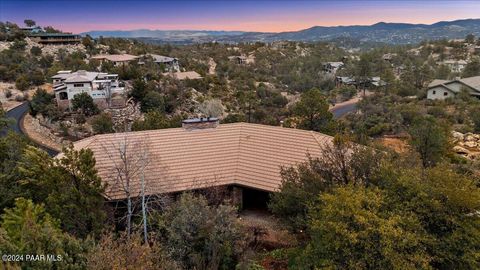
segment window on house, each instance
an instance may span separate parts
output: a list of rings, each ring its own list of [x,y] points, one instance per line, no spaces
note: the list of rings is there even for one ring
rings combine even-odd
[[[433,91],[434,96],[436,93],[436,91]]]
[[[74,87],[82,87],[85,85],[83,84],[74,84]]]
[[[68,94],[65,92],[60,92],[59,95],[59,99],[62,100],[67,100],[68,98]]]
[[[447,96],[448,94],[448,92],[444,92],[444,96]]]

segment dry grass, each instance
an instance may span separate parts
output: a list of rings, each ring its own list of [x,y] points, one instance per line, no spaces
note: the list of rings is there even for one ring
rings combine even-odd
[[[404,153],[408,151],[409,150],[409,146],[406,140],[406,139],[401,138],[384,137],[377,139],[377,140],[380,144],[393,150],[398,153]]]
[[[271,250],[278,248],[289,247],[295,246],[297,242],[295,237],[280,225],[276,219],[271,214],[266,211],[248,210],[244,210],[240,215],[240,222],[255,236],[256,248]]]

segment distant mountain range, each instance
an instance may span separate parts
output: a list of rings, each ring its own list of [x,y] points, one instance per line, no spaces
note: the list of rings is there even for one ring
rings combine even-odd
[[[212,31],[178,30],[171,31],[165,30],[151,30],[145,29],[126,31],[93,31],[82,33],[82,35],[112,37],[135,38],[148,42],[159,43],[192,43],[216,41],[221,42],[248,42],[259,41],[268,42],[285,40],[310,42],[319,41],[355,41],[361,43],[411,44],[419,43],[420,41],[427,40],[450,39],[463,38],[468,34],[473,34],[480,37],[480,19],[464,19],[466,20],[446,21],[438,22],[430,25],[424,24],[390,23],[381,22],[367,26],[358,25],[348,26],[337,26],[331,27],[315,26],[304,30],[296,31],[275,33],[257,32],[227,31]]]

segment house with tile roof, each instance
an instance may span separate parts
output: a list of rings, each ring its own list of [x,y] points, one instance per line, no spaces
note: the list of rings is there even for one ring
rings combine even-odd
[[[130,175],[129,192],[133,197],[140,196],[142,179],[145,184],[145,195],[164,194],[177,194],[185,191],[200,190],[215,187],[226,187],[239,204],[247,205],[253,201],[262,198],[265,206],[270,193],[277,191],[282,184],[281,168],[285,166],[294,166],[308,159],[307,155],[319,157],[324,146],[332,143],[333,137],[316,132],[275,126],[246,123],[219,124],[218,119],[212,118],[184,120],[181,128],[174,128],[155,130],[97,135],[75,142],[73,147],[78,150],[86,148],[93,150],[96,161],[96,168],[103,182],[107,185],[105,197],[112,201],[120,201],[126,198],[126,193],[123,173],[124,169],[121,157],[130,157],[129,164],[142,164],[139,168],[132,169],[137,173]]]
[[[100,63],[109,62],[113,63],[114,66],[122,66],[134,61],[136,61],[139,57],[134,55],[126,54],[104,54],[102,55],[96,55],[91,57],[90,59],[100,61]]]
[[[469,92],[469,94],[476,97],[480,97],[480,76],[473,77],[463,78],[459,78],[452,80],[441,80],[437,79],[433,81],[428,85],[427,94],[427,99],[434,100],[442,100],[448,98],[453,98],[464,89]]]
[[[72,107],[71,101],[75,95],[85,92],[90,95],[99,108],[116,107],[124,105],[125,101],[125,89],[118,80],[118,75],[81,70],[74,72],[69,70],[65,71],[60,71],[55,75],[51,77],[53,82],[53,88],[58,107],[65,109]]]
[[[141,56],[142,60],[143,61],[138,63],[143,65],[144,61],[151,59],[154,62],[165,66],[165,71],[172,72],[179,72],[180,70],[179,62],[177,58],[160,55],[154,54],[146,54]]]

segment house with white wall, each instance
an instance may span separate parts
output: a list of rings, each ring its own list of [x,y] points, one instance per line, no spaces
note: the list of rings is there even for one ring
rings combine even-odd
[[[326,73],[335,74],[336,74],[336,72],[344,66],[344,63],[342,62],[328,62],[323,64],[323,68]]]
[[[445,60],[445,61],[438,63],[441,64],[442,64],[450,68],[451,71],[457,73],[461,73],[464,69],[468,63],[464,60]]]
[[[179,62],[177,58],[166,56],[154,54],[146,54],[141,56],[142,60],[139,64],[143,64],[145,60],[151,60],[156,63],[160,65],[164,65],[165,67],[165,71],[172,72],[179,72],[180,70]]]
[[[97,106],[102,109],[109,107],[115,107],[120,106],[125,103],[125,87],[122,86],[118,79],[118,74],[111,74],[95,72],[90,72],[83,70],[73,72],[68,70],[66,71],[59,71],[56,75],[52,76],[53,85],[55,96],[57,103],[60,108],[66,109],[71,107],[71,101],[75,95],[85,92],[90,95]]]
[[[428,85],[427,94],[427,99],[434,100],[443,100],[447,98],[453,98],[459,93],[463,90],[467,91],[471,95],[480,98],[480,76],[473,77],[463,78],[459,78],[452,80],[439,80],[437,79],[433,81]]]

